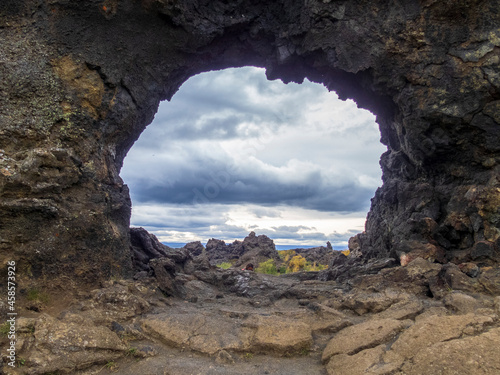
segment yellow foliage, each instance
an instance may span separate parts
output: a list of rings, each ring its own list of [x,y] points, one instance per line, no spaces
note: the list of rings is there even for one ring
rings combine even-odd
[[[296,252],[293,250],[282,250],[284,251],[280,251],[279,254],[280,258],[285,262],[289,262],[290,258],[295,255],[296,255]]]
[[[311,266],[310,262],[307,262],[306,266],[304,268],[305,271],[319,271],[327,269],[328,267],[327,265],[317,264],[315,261]]]
[[[306,264],[306,260],[303,256],[299,255],[295,255],[289,262],[287,272],[297,272],[303,269]]]
[[[348,249],[344,250],[340,252],[342,253],[346,256],[348,256],[350,254],[350,250]]]

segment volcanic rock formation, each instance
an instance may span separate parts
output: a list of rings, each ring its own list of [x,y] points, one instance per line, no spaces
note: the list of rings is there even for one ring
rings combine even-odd
[[[230,262],[236,266],[244,266],[250,262],[256,266],[261,262],[271,259],[279,262],[279,256],[272,239],[264,235],[257,236],[255,232],[251,232],[243,241],[235,241],[231,244],[225,244],[223,240],[212,239],[207,242],[206,251],[211,264],[216,265],[225,262]]]
[[[170,99],[185,80],[203,71],[249,65],[266,67],[268,79],[301,82],[305,77],[336,91],[342,99],[351,98],[377,115],[382,141],[389,150],[382,155],[383,185],[375,194],[364,233],[357,238],[363,257],[399,257],[415,251],[432,259],[487,262],[500,259],[500,138],[500,13],[497,0],[418,1],[344,0],[275,1],[169,0],[103,0],[73,1],[3,0],[0,4],[0,224],[1,265],[11,258],[19,262],[19,276],[53,281],[65,275],[88,282],[131,273],[128,230],[131,204],[127,188],[119,174],[126,153],[152,119],[161,100]]]

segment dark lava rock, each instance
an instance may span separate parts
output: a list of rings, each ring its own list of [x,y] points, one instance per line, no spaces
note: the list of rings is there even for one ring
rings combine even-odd
[[[354,278],[355,276],[364,275],[376,274],[383,269],[392,267],[398,264],[395,259],[391,258],[379,259],[363,260],[347,257],[341,253],[333,259],[329,264],[329,268],[318,273],[318,279],[323,281],[332,280],[340,282],[344,282]]]
[[[20,268],[17,277],[70,287],[65,278],[77,278],[82,283],[95,285],[117,274],[131,276],[133,271],[129,231],[131,203],[128,189],[119,175],[125,156],[146,126],[152,121],[160,101],[170,98],[189,77],[204,71],[246,65],[266,67],[267,78],[299,83],[307,78],[337,92],[341,99],[351,98],[377,116],[382,142],[387,148],[380,161],[383,184],[373,197],[364,232],[357,239],[363,258],[396,258],[417,243],[438,246],[446,261],[465,262],[473,257],[492,265],[500,259],[498,248],[476,244],[480,241],[499,244],[500,137],[500,62],[498,58],[500,13],[497,0],[472,1],[390,2],[366,0],[312,1],[295,0],[285,1],[70,1],[8,0],[0,2],[0,71],[0,265],[14,259],[31,267]],[[135,255],[136,267],[144,265],[150,254]]]
[[[273,259],[278,262],[279,260],[279,256],[273,241],[268,237],[264,235],[257,236],[253,231],[242,241],[234,241],[232,244],[226,245],[224,241],[213,239],[209,240],[206,247],[206,251],[211,264],[216,265],[225,262],[231,262],[237,267],[244,266],[249,263],[253,263],[255,267],[260,263],[269,259]]]
[[[149,233],[143,228],[130,228],[130,237],[132,257],[133,264],[136,271],[149,271],[149,261],[156,258],[165,257],[171,248],[159,242],[155,235]]]
[[[205,249],[201,242],[199,241],[195,241],[197,242],[192,242],[185,245],[184,248],[188,250],[189,252],[193,257],[201,255],[204,251]]]
[[[339,252],[327,247],[319,246],[321,247],[307,248],[301,248],[293,249],[297,254],[302,256],[308,261],[312,264],[314,263],[318,264],[327,265],[329,264],[333,257],[338,256]]]

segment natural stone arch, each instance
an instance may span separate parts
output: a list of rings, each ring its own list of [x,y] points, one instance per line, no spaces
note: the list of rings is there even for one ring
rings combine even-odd
[[[398,256],[413,249],[434,253],[441,260],[498,259],[500,216],[499,166],[500,80],[499,74],[500,18],[496,1],[462,0],[451,3],[431,1],[340,1],[295,0],[270,2],[187,0],[115,0],[75,2],[58,0],[48,2],[11,0],[0,4],[0,67],[3,78],[0,83],[1,215],[2,261],[18,259],[22,274],[49,279],[67,275],[92,282],[116,273],[127,274],[130,270],[128,232],[130,209],[129,193],[118,174],[124,157],[145,126],[151,122],[160,100],[169,99],[188,77],[207,70],[248,65],[265,66],[269,78],[300,81],[306,76],[375,113],[388,151],[381,158],[384,185],[375,193],[365,232],[357,238],[365,257]]]

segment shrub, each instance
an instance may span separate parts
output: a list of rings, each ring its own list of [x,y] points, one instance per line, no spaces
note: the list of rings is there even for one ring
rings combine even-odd
[[[305,258],[303,256],[299,255],[295,255],[288,263],[287,272],[288,273],[298,272],[304,268],[307,262]]]
[[[216,266],[222,269],[228,269],[233,265],[229,262],[224,262]]]
[[[348,256],[350,254],[350,250],[348,249],[344,250],[340,252],[342,253],[346,256]]]
[[[308,261],[304,267],[304,271],[320,271],[328,268],[328,265],[318,264],[315,262],[312,264],[311,265]]]
[[[277,271],[276,265],[273,259],[268,259],[267,261],[261,262],[255,270],[255,272],[264,274],[277,275],[278,273],[278,269]]]
[[[292,250],[282,250],[284,251],[279,251],[279,257],[285,262],[289,262],[290,258],[296,255],[296,251]]]

